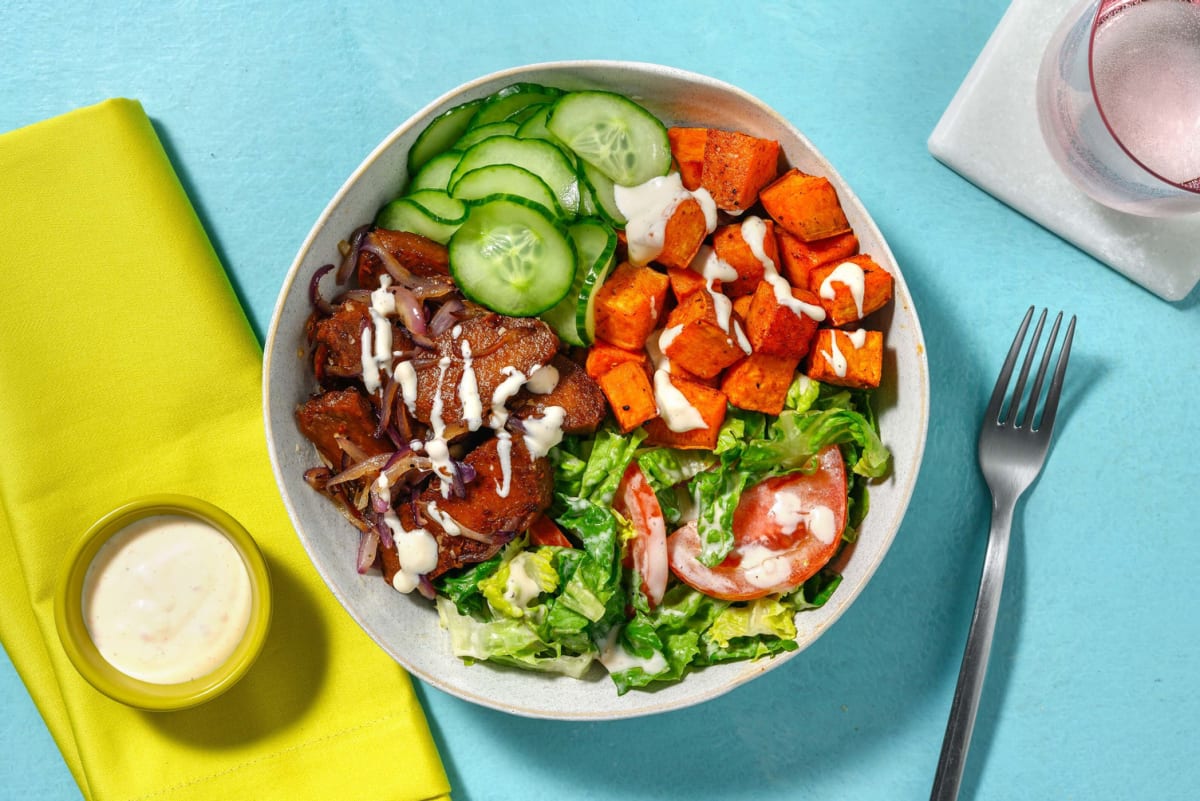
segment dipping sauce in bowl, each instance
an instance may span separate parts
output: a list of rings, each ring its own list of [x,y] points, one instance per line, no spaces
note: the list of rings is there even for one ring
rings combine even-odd
[[[180,709],[198,704],[228,689],[248,670],[261,648],[270,620],[270,591],[266,563],[253,539],[231,516],[213,505],[188,496],[158,495],[124,504],[93,525],[75,548],[57,599],[56,622],[65,650],[80,674],[98,689],[117,700],[145,709]]]
[[[252,589],[249,573],[231,540],[205,521],[182,515],[153,515],[133,522],[116,533],[101,548],[86,573],[83,588],[83,615],[90,637],[106,661],[125,674],[147,682],[173,684],[200,678],[220,666],[233,652],[243,636],[250,619]]]

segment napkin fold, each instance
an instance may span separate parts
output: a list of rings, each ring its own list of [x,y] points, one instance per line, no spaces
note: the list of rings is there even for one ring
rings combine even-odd
[[[0,303],[0,539],[0,637],[87,799],[356,799],[403,801],[449,797],[448,781],[409,678],[344,612],[313,569],[287,518],[270,470],[261,417],[261,348],[147,116],[136,101],[114,99],[0,136],[0,244],[6,280]],[[150,713],[125,707],[94,690],[70,664],[54,632],[53,601],[64,552],[96,519],[125,500],[162,491],[200,496],[228,511],[253,534],[267,557],[273,582],[274,613],[271,631],[260,658],[241,682],[216,700],[187,711]]]

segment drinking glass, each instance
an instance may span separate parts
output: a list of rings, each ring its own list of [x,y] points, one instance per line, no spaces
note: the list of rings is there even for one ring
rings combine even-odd
[[[1038,121],[1050,152],[1071,181],[1093,199],[1109,207],[1137,215],[1163,217],[1200,212],[1200,0],[1082,0],[1068,14],[1050,40],[1039,71],[1037,86]]]

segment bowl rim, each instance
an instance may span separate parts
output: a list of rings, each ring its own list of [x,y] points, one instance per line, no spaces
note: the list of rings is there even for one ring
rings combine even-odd
[[[479,705],[523,717],[568,720],[616,720],[681,709],[715,698],[786,662],[815,642],[849,609],[881,565],[900,530],[918,481],[927,441],[929,421],[930,389],[927,349],[915,305],[907,311],[916,351],[912,354],[918,397],[912,399],[919,422],[909,471],[896,491],[901,501],[895,520],[878,544],[879,556],[866,566],[859,583],[840,590],[836,611],[797,649],[763,663],[753,662],[714,691],[697,693],[674,701],[651,701],[635,710],[592,712],[549,712],[542,708],[519,706],[470,691],[400,658],[380,640],[374,627],[351,608],[348,598],[310,554],[298,514],[287,489],[281,460],[273,444],[277,439],[271,412],[272,392],[271,375],[284,308],[319,236],[359,181],[396,142],[422,121],[427,122],[456,103],[477,93],[482,86],[518,80],[537,72],[592,73],[608,70],[649,75],[706,87],[747,103],[795,136],[811,157],[820,162],[824,174],[850,193],[852,203],[880,245],[875,251],[886,254],[888,264],[897,265],[894,254],[875,221],[846,180],[799,128],[762,100],[739,87],[704,74],[646,61],[582,59],[538,62],[502,69],[476,77],[447,91],[415,111],[377,143],[340,186],[310,228],[296,254],[280,288],[265,339],[263,369],[263,413],[269,456],[280,494],[308,556],[343,610],[387,653],[412,675],[454,696]],[[900,294],[911,302],[911,296],[901,270],[894,275]]]
[[[181,710],[198,705],[218,696],[234,685],[252,666],[261,652],[269,630],[272,615],[271,584],[267,562],[254,538],[231,514],[213,504],[199,498],[176,493],[158,493],[126,501],[96,520],[70,549],[55,594],[55,624],[60,641],[75,670],[96,689],[113,699],[130,706],[151,711]],[[246,568],[251,583],[251,610],[245,631],[232,653],[220,666],[206,675],[185,682],[165,684],[144,681],[125,674],[106,660],[92,641],[83,617],[81,596],[87,571],[101,548],[117,533],[138,520],[155,515],[182,515],[205,522],[221,533],[236,548]]]

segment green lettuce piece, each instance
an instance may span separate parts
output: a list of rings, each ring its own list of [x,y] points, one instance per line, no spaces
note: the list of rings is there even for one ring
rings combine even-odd
[[[548,551],[540,549],[536,551],[521,551],[505,562],[493,573],[478,583],[478,589],[493,610],[502,616],[514,618],[524,617],[541,594],[552,592],[558,587],[559,575],[551,563],[551,555]]]
[[[435,588],[439,595],[449,598],[460,612],[467,615],[480,614],[486,606],[486,602],[478,586],[480,582],[498,570],[502,561],[502,554],[498,553],[486,561],[476,564],[457,575],[443,574],[435,583]]]
[[[453,602],[439,595],[437,602],[437,608],[442,626],[448,630],[453,654],[468,661],[483,660],[539,671],[561,673],[578,679],[586,674],[596,658],[594,653],[573,654],[564,653],[559,648],[544,642],[527,622],[521,619],[509,618],[491,621],[482,621],[459,613]]]
[[[576,496],[606,506],[611,503],[621,478],[641,443],[646,436],[646,432],[639,428],[625,435],[610,425],[606,425],[597,432]]]
[[[707,632],[708,638],[719,647],[728,649],[733,639],[765,635],[786,639],[795,639],[797,632],[794,621],[795,609],[774,597],[768,596],[737,606],[728,606],[717,618]]]
[[[784,409],[799,412],[807,411],[817,400],[821,392],[822,384],[799,372],[785,395]]]
[[[728,646],[723,647],[710,640],[702,638],[699,652],[695,661],[697,665],[710,665],[724,662],[750,660],[752,661],[774,656],[780,653],[797,650],[798,646],[794,639],[760,638],[738,638],[731,641]]]

